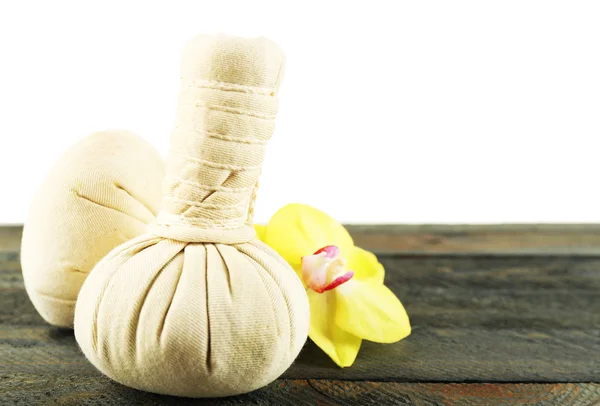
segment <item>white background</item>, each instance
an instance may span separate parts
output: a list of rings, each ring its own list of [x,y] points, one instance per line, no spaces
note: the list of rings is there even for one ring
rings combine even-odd
[[[264,35],[278,42],[288,54],[288,67],[281,94],[281,106],[276,132],[268,147],[256,219],[264,222],[281,205],[297,201],[312,204],[344,222],[394,223],[600,222],[599,164],[600,108],[600,2],[548,1],[336,2],[120,1],[51,2],[14,1],[0,2],[0,223],[23,223],[34,189],[65,149],[83,136],[105,128],[127,128],[145,137],[165,156],[176,105],[179,55],[185,41],[198,33],[221,32],[247,36]]]

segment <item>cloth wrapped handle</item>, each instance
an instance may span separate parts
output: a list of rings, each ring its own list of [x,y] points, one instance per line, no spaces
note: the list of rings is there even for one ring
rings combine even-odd
[[[187,242],[206,242],[232,244],[246,242],[256,238],[252,223],[253,207],[266,145],[273,133],[278,106],[277,94],[284,70],[285,56],[276,44],[265,38],[248,39],[221,35],[217,36],[201,35],[187,43],[181,61],[181,87],[174,130],[171,136],[171,148],[168,156],[163,201],[156,223],[150,227],[150,231],[161,236]]]

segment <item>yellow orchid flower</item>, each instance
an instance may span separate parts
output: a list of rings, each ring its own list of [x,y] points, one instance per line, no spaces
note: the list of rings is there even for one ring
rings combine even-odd
[[[266,226],[255,225],[257,236],[277,252],[293,267],[305,284],[310,304],[310,320],[309,337],[340,367],[351,366],[355,360],[363,339],[383,343],[393,343],[406,337],[412,332],[408,316],[400,301],[384,284],[384,269],[374,254],[355,246],[351,237],[343,226],[324,213],[310,206],[299,204],[291,204],[282,208],[274,215]]]

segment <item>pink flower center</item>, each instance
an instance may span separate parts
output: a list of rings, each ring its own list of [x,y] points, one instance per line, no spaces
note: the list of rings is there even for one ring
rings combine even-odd
[[[354,275],[354,271],[346,271],[346,260],[340,256],[340,250],[337,246],[331,245],[317,250],[313,255],[305,256],[301,258],[302,272],[303,280],[307,287],[318,293],[322,293],[333,289],[350,280]]]

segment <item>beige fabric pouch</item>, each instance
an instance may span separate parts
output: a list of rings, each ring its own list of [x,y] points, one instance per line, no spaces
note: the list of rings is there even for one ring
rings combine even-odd
[[[65,328],[73,326],[75,302],[81,286],[88,274],[97,262],[116,246],[145,232],[149,223],[155,220],[162,195],[161,184],[164,177],[164,161],[150,144],[128,131],[115,130],[96,133],[86,137],[69,149],[59,160],[41,184],[30,207],[23,234],[21,252],[21,262],[26,290],[36,309],[48,323]]]
[[[225,36],[198,36],[188,43],[181,59],[181,88],[175,126],[171,138],[161,210],[150,232],[115,248],[93,270],[81,289],[75,311],[75,336],[84,354],[99,370],[116,381],[138,389],[164,394],[194,397],[218,397],[248,392],[266,385],[281,375],[293,362],[308,336],[309,308],[304,287],[294,271],[279,255],[257,239],[250,221],[254,196],[266,145],[274,130],[274,121],[278,108],[277,94],[284,65],[284,55],[278,46],[265,38],[247,39]]]

